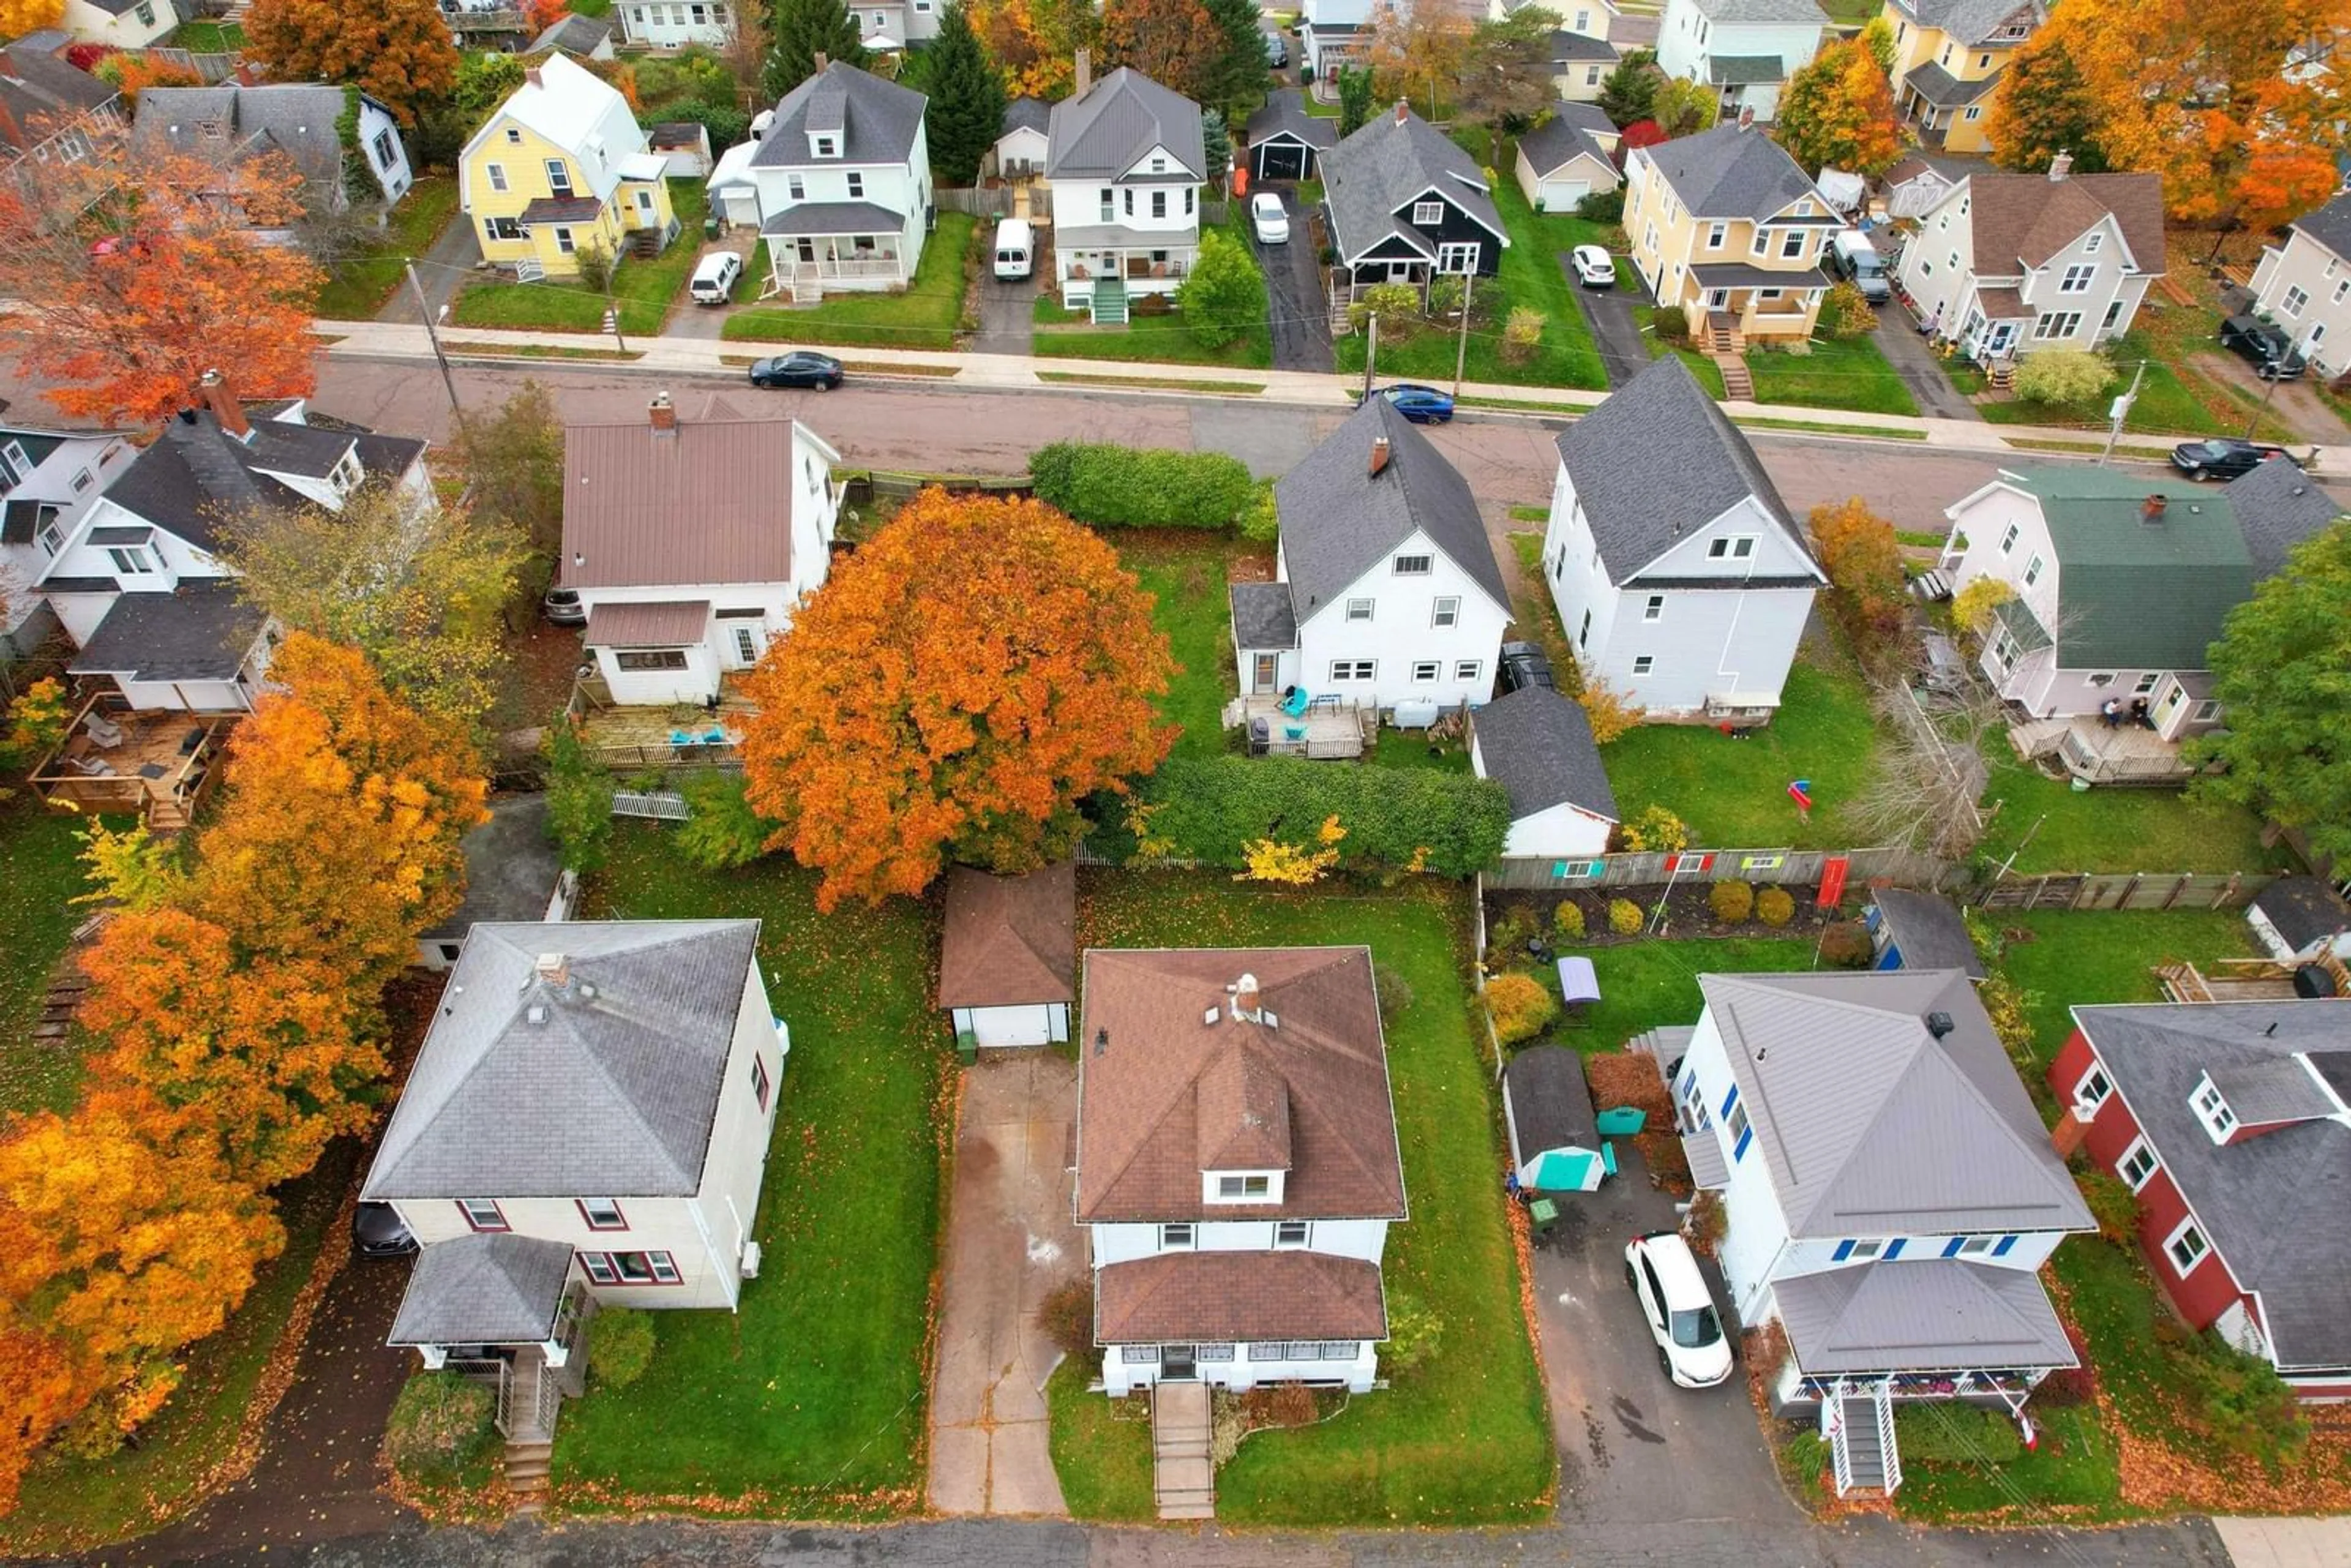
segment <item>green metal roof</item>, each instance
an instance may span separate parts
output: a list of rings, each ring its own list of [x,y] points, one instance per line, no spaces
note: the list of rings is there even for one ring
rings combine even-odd
[[[2098,468],[2027,468],[2013,475],[2022,488],[2037,498],[2059,565],[2058,658],[2061,667],[2080,669],[2199,670],[2209,667],[2207,647],[2220,637],[2226,612],[2251,596],[2254,570],[2228,499],[2214,491],[2164,489],[2147,480]],[[2166,504],[2150,517],[2147,502],[2159,494]]]

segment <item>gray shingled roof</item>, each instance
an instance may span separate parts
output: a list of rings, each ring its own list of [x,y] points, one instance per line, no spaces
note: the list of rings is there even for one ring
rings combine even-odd
[[[232,580],[222,578],[190,578],[171,592],[126,592],[117,598],[70,665],[69,674],[107,674],[143,682],[234,680],[259,636],[266,619],[265,612],[241,599]]]
[[[1582,705],[1545,686],[1527,686],[1507,694],[1476,711],[1472,721],[1482,773],[1504,785],[1515,817],[1521,820],[1564,802],[1613,821],[1618,821],[1618,808]]]
[[[1293,88],[1274,91],[1262,107],[1249,118],[1244,129],[1244,140],[1252,148],[1275,135],[1284,134],[1322,152],[1330,150],[1338,141],[1336,120],[1306,113],[1301,90]]]
[[[2247,1126],[2274,1126],[2336,1114],[2335,1098],[2302,1061],[2287,1056],[2211,1067],[2210,1079],[2239,1122]]]
[[[307,181],[331,184],[340,180],[343,152],[337,127],[347,105],[342,87],[323,84],[271,83],[246,87],[152,88],[139,94],[132,133],[133,148],[146,152],[165,147],[181,155],[206,157],[225,150],[242,154],[273,151],[286,153]],[[216,124],[228,141],[219,144],[209,140],[203,127]]]
[[[1425,192],[1437,191],[1500,238],[1505,231],[1480,168],[1466,151],[1409,110],[1401,120],[1392,111],[1377,115],[1323,155],[1322,169],[1334,246],[1343,257],[1362,256],[1392,235],[1404,234],[1423,252],[1428,244],[1398,214]]]
[[[1551,37],[1551,52],[1553,64],[1593,62],[1614,62],[1620,57],[1619,51],[1606,40],[1567,30],[1554,30]]]
[[[1516,1053],[1503,1071],[1510,1112],[1510,1130],[1514,1155],[1522,1163],[1545,1151],[1566,1148],[1597,1149],[1599,1142],[1594,1109],[1580,1054],[1559,1045],[1536,1045]]]
[[[2254,896],[2250,906],[2263,915],[2294,952],[2302,951],[2313,943],[2351,929],[2351,908],[2329,883],[2314,875],[2289,875],[2276,879]]]
[[[1904,1259],[1782,1278],[1773,1282],[1774,1298],[1797,1362],[1805,1374],[1956,1372],[1965,1370],[2071,1367],[2078,1359],[2034,1271],[1950,1259]]]
[[[910,154],[923,122],[927,100],[925,95],[836,60],[792,89],[775,106],[775,116],[751,161],[754,167],[817,167],[904,162]],[[819,160],[811,155],[809,137],[811,131],[839,131],[842,138],[841,157]]]
[[[255,507],[300,507],[308,499],[264,470],[314,476],[329,474],[344,452],[357,444],[362,465],[376,477],[392,477],[403,471],[424,449],[424,442],[404,437],[357,436],[343,431],[277,420],[251,419],[252,443],[240,442],[224,433],[210,411],[197,411],[165,422],[159,435],[106,490],[110,501],[208,551],[219,552],[218,525],[224,517]]]
[[[1936,894],[1888,887],[1872,891],[1871,901],[1901,955],[1904,967],[1911,969],[1959,969],[1974,979],[1983,979],[1986,974],[1958,908]]]
[[[2305,235],[2338,256],[2351,258],[2351,193],[2335,196],[2322,207],[2293,220],[2289,227]]]
[[[1824,199],[1787,152],[1761,131],[1729,123],[1695,135],[1676,139],[1643,150],[1686,208],[1701,218],[1768,218],[1806,196],[1814,200],[1819,223],[1831,224]]]
[[[1752,1124],[1755,1154],[1763,1159],[1792,1236],[1802,1239],[2091,1229],[2095,1224],[1966,977],[1958,970],[1904,970],[1853,973],[1700,975],[1700,988]],[[1951,1031],[1938,1040],[1927,1021],[1935,1013],[1949,1015]]]
[[[1796,549],[1810,559],[1810,550],[1784,502],[1744,436],[1724,415],[1678,357],[1669,355],[1650,365],[1557,437],[1556,446],[1570,475],[1613,583],[1624,587],[1686,537],[1750,496],[1756,498]]]
[[[362,1195],[371,1199],[476,1197],[682,1196],[696,1193],[759,927],[755,920],[475,925],[424,1044],[383,1135]],[[568,982],[559,987],[536,974],[535,958],[559,953],[568,960]]]
[[[583,57],[590,55],[611,38],[613,27],[610,20],[576,15],[568,15],[559,19],[538,37],[530,46],[530,53],[557,49]]]
[[[547,797],[542,792],[496,797],[489,804],[489,820],[468,831],[459,841],[466,870],[465,894],[458,908],[419,936],[424,941],[455,940],[483,921],[532,922],[543,919],[561,875],[560,860],[549,837]]]
[[[2256,582],[2279,571],[2294,546],[2326,528],[2343,515],[2343,508],[2326,490],[2289,460],[2273,459],[2230,482],[2223,489],[2245,544]]]
[[[1249,582],[1230,584],[1228,593],[1236,646],[1243,650],[1270,650],[1294,648],[1297,644],[1297,625],[1288,585],[1277,582]]]
[[[1959,108],[1973,102],[1991,91],[1998,84],[1998,76],[1962,81],[1937,62],[1929,61],[1914,68],[1904,77],[1904,87],[1933,105],[1942,108]]]
[[[526,1344],[551,1340],[572,1259],[572,1248],[567,1242],[506,1234],[482,1234],[459,1237],[423,1247],[417,1254],[400,1308],[386,1343],[392,1345]]]
[[[13,144],[29,147],[54,132],[44,120],[67,120],[112,101],[119,94],[114,87],[72,66],[56,51],[65,44],[64,35],[47,30],[39,35],[29,35],[0,49],[0,99],[16,123],[6,139]]]
[[[1902,0],[1903,6],[1921,26],[1940,29],[1964,43],[1974,44],[1988,37],[2012,16],[2022,14],[2035,25],[2046,15],[2043,7],[2032,0]]]
[[[825,203],[801,203],[764,218],[759,230],[765,235],[818,235],[898,234],[904,223],[904,215],[868,201]]]
[[[2335,999],[2076,1007],[2073,1014],[2130,1113],[2193,1212],[2206,1238],[2241,1285],[2258,1295],[2273,1355],[2282,1370],[2351,1364],[2351,1314],[2343,1311],[2343,1282],[2351,1276],[2351,1128],[2331,1120],[2306,1122],[2227,1145],[2215,1145],[2190,1104],[2190,1095],[2206,1072],[2308,1052],[2314,1055],[2351,1045],[2351,1005]]]
[[[1295,621],[1302,625],[1418,530],[1507,612],[1510,597],[1468,485],[1432,444],[1384,397],[1374,396],[1296,465],[1275,486],[1280,534]],[[1373,443],[1382,436],[1389,442],[1390,460],[1377,476],[1369,472]]]
[[[1830,18],[1811,0],[1694,0],[1699,13],[1717,24],[1789,25],[1813,24],[1826,27]]]
[[[1788,71],[1782,57],[1776,54],[1761,55],[1719,55],[1709,57],[1708,62],[1708,81],[1714,85],[1753,85],[1778,82],[1786,78]]]
[[[1581,153],[1613,167],[1613,160],[1604,137],[1613,141],[1616,136],[1615,127],[1595,105],[1558,101],[1552,106],[1549,118],[1520,137],[1519,147],[1539,176],[1551,172]]]
[[[1006,105],[1000,126],[999,135],[1020,130],[1031,130],[1045,133],[1050,122],[1050,105],[1044,100],[1029,97],[1011,99]]]
[[[1114,179],[1126,174],[1155,147],[1163,148],[1195,180],[1207,178],[1200,108],[1190,99],[1130,68],[1123,67],[1095,81],[1083,97],[1066,99],[1051,106],[1046,178]]]

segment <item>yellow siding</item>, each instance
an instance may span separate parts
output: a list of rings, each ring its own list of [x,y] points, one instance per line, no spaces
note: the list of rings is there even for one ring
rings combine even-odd
[[[1646,163],[1637,178],[1628,184],[1625,224],[1636,266],[1653,282],[1661,304],[1681,308],[1693,333],[1702,332],[1707,313],[1705,296],[1690,270],[1694,265],[1735,263],[1799,275],[1814,271],[1821,262],[1822,230],[1808,230],[1803,250],[1797,257],[1782,257],[1775,236],[1766,256],[1752,254],[1757,224],[1746,219],[1725,220],[1722,245],[1712,247],[1714,221],[1695,218]],[[1810,333],[1817,317],[1818,299],[1813,299],[1802,312],[1765,319],[1759,317],[1748,290],[1735,290],[1729,308],[1742,319],[1742,329],[1750,334]]]
[[[578,157],[501,113],[495,118],[465,158],[466,210],[486,259],[505,266],[535,256],[551,277],[576,274],[575,258],[559,251],[554,228],[540,225],[519,239],[493,239],[486,225],[491,219],[517,217],[531,201],[556,194],[547,162],[559,158],[569,174],[570,194],[592,194]],[[596,219],[570,226],[575,250],[592,240],[609,249],[618,249],[622,231],[616,203],[608,201]],[[668,199],[665,188],[658,199],[666,213]]]

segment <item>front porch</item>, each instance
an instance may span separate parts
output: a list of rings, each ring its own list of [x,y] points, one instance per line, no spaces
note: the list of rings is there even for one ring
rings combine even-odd
[[[1816,322],[1824,283],[1816,271],[1790,273],[1785,282],[1765,282],[1771,275],[1759,268],[1694,267],[1693,290],[1683,308],[1693,337],[1723,351],[1742,351],[1750,339],[1785,340],[1809,338]],[[1709,281],[1707,273],[1736,270],[1742,277],[1736,282]]]
[[[119,692],[108,689],[92,695],[75,716],[67,741],[35,768],[29,782],[45,799],[94,812],[139,812],[152,831],[172,831],[185,827],[216,777],[216,764],[229,734],[245,716],[243,712],[205,713],[177,709],[136,711]]]
[[[1316,759],[1352,759],[1363,756],[1377,739],[1378,712],[1345,698],[1327,695],[1310,698],[1302,706],[1275,693],[1242,695],[1227,704],[1222,714],[1224,728],[1242,727],[1249,737],[1249,754],[1301,757]]]
[[[773,216],[762,227],[771,260],[771,276],[760,290],[762,299],[788,292],[795,304],[817,304],[827,290],[875,292],[903,289],[910,279],[910,262],[903,248],[904,217],[867,204],[838,204],[861,209],[851,215],[858,226],[834,226],[839,220],[813,206],[797,207]]]
[[[2112,725],[2095,716],[2027,720],[2011,727],[2009,739],[2020,757],[2048,768],[2060,767],[2081,786],[2176,786],[2184,783],[2199,770],[2182,757],[2179,746],[2144,723],[2125,716]]]
[[[723,672],[717,698],[707,704],[624,705],[616,701],[600,672],[579,677],[566,714],[576,722],[589,754],[611,767],[656,767],[693,764],[736,766],[745,727],[757,707],[744,694],[741,684],[745,672]]]
[[[1063,227],[1053,236],[1063,309],[1088,310],[1096,325],[1125,322],[1127,301],[1135,296],[1175,293],[1189,272],[1197,256],[1198,236],[1196,228],[1155,233],[1111,225]]]

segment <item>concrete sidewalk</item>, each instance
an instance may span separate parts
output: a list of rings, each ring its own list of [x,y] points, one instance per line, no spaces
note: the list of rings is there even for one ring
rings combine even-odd
[[[2351,1519],[2216,1517],[2211,1521],[2235,1568],[2351,1568]]]

